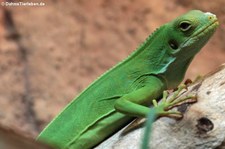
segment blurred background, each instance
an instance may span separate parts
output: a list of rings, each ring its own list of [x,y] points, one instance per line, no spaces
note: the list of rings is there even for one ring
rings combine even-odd
[[[143,42],[148,35],[158,27],[163,24],[192,9],[198,9],[211,12],[217,15],[220,22],[220,26],[216,33],[206,46],[202,50],[194,60],[189,68],[186,77],[193,79],[198,75],[204,75],[213,70],[225,62],[225,0],[219,0],[214,1],[208,0],[167,0],[64,0],[51,0],[33,1],[31,0],[9,1],[0,0],[2,6],[0,6],[0,114],[0,123],[13,128],[30,136],[35,137],[54,116],[77,95],[94,80],[105,71],[129,55],[139,44]],[[5,6],[6,2],[43,2],[44,6]]]

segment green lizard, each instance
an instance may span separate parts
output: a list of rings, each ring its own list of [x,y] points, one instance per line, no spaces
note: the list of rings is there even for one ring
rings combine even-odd
[[[147,107],[152,104],[152,99],[159,99],[165,89],[169,89],[176,88],[182,80],[189,65],[192,60],[213,34],[217,27],[218,23],[216,16],[208,12],[204,13],[197,10],[193,10],[160,27],[150,36],[146,40],[141,46],[123,61],[108,71],[95,81],[68,105],[38,136],[38,140],[57,146],[62,149],[82,149],[92,148],[130,122],[135,117],[146,117],[151,108]],[[179,118],[182,113],[172,113],[162,109],[157,115],[165,115],[174,114]],[[168,108],[168,104],[164,104],[164,109]]]

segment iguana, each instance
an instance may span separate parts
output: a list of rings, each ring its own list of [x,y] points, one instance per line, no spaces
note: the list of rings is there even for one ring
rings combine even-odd
[[[204,13],[198,10],[192,10],[168,23],[164,24],[155,31],[129,56],[124,60],[109,70],[96,80],[77,97],[68,104],[65,108],[40,134],[37,139],[38,140],[57,146],[61,149],[85,149],[92,148],[117,131],[127,124],[136,117],[146,117],[150,109],[148,106],[152,105],[152,100],[157,99],[161,96],[164,90],[176,88],[183,79],[186,71],[190,63],[194,57],[206,43],[215,31],[218,25],[218,21],[215,15],[208,12]],[[166,106],[161,111],[156,114],[160,115],[167,115],[174,114],[178,117],[182,116],[180,112],[172,113],[165,110]]]

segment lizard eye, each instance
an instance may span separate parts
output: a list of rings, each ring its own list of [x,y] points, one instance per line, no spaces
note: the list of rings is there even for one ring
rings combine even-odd
[[[175,50],[178,49],[178,45],[176,41],[174,40],[170,40],[169,42],[169,46],[173,49]]]
[[[189,22],[185,21],[184,21],[180,23],[179,26],[180,29],[185,32],[186,31],[187,31],[191,28],[191,24]]]

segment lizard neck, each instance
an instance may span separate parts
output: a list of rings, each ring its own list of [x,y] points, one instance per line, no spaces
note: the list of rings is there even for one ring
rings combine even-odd
[[[167,69],[164,74],[162,74],[165,79],[167,83],[168,89],[173,89],[177,87],[182,81],[184,77],[189,65],[190,65],[191,62],[194,57],[195,56],[191,57],[190,58],[185,60],[185,62],[182,62],[178,64],[179,63],[171,63]]]

